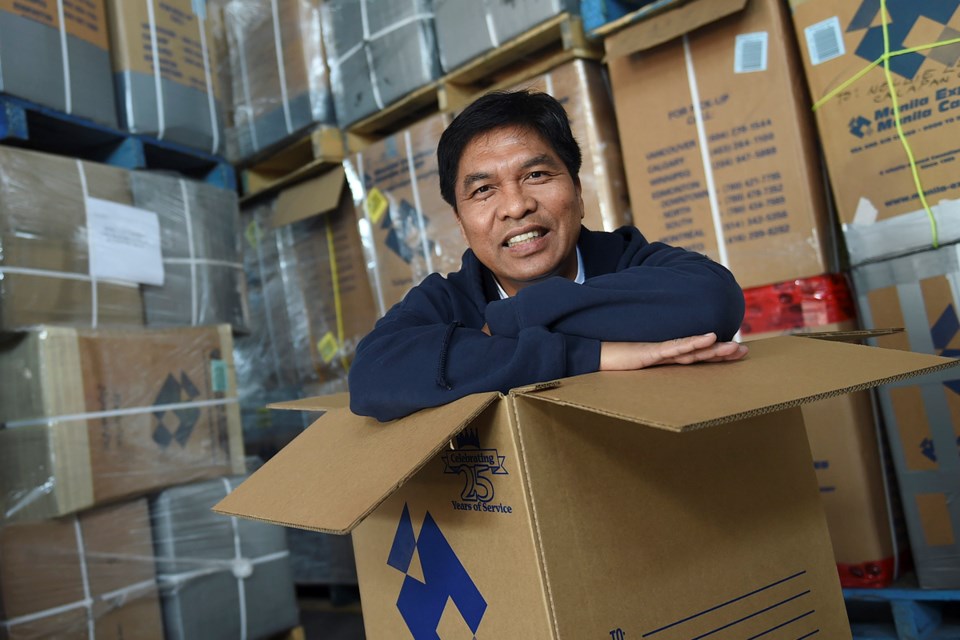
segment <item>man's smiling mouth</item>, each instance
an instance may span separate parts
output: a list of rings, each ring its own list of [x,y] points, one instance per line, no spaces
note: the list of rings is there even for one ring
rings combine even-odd
[[[541,237],[542,233],[537,230],[517,235],[511,238],[505,243],[505,246],[510,247],[514,247],[537,238]]]

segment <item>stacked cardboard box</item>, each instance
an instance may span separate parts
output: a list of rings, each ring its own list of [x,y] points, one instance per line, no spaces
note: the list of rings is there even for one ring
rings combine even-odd
[[[0,528],[0,637],[12,639],[39,638],[93,638],[113,640],[154,640],[164,637],[153,556],[154,552],[147,500],[141,500],[85,512],[77,516],[36,523],[11,525]]]
[[[102,331],[44,327],[7,339],[0,347],[0,421],[7,427],[0,431],[0,507],[5,521],[47,518],[71,513],[123,497],[141,495],[172,484],[243,471],[243,453],[232,356],[232,340],[229,325],[165,330]]]
[[[215,81],[218,64],[213,57],[215,52],[212,28],[206,17],[206,3],[189,0],[152,0],[134,3],[122,0],[107,0],[110,23],[111,48],[121,126],[132,133],[144,134],[216,154],[221,150],[223,120],[218,85]]]
[[[113,127],[117,125],[111,72],[107,24],[103,0],[86,0],[59,12],[61,2],[22,2],[3,0],[0,4],[0,92],[11,94],[63,112]]]
[[[842,587],[887,587],[897,578],[902,566],[901,555],[906,546],[903,516],[887,470],[889,457],[885,441],[880,433],[871,392],[862,391],[804,405],[802,409]],[[745,290],[746,312],[741,334],[746,342],[777,335],[856,330],[857,326],[854,302],[845,278],[838,274],[801,279]]]
[[[878,4],[852,0],[791,0],[792,14],[812,99],[817,103],[816,118],[851,265],[960,241],[960,183],[955,166],[960,154],[955,135],[950,134],[960,113],[960,83],[955,70],[960,57],[958,45],[932,46],[955,38],[960,28],[960,2],[932,0],[888,0],[884,17]],[[918,50],[889,58],[890,82],[881,63],[862,75],[858,74],[884,55],[884,20],[888,21],[889,51],[894,52],[916,46]],[[912,163],[897,131],[894,93],[903,135],[913,154]],[[932,219],[920,200],[921,188],[930,207]],[[914,182],[913,168],[922,188]]]
[[[914,560],[921,586],[928,588],[960,588],[960,416],[960,386],[956,372],[947,372],[899,382],[881,387],[879,395],[896,467]],[[959,245],[953,245],[859,266],[852,271],[862,322],[869,328],[904,327],[906,332],[876,339],[878,344],[890,348],[937,354],[954,358],[960,356],[958,308],[960,303],[956,282],[960,274]]]
[[[436,50],[432,5],[429,0],[330,0],[322,4],[323,33],[337,118],[341,127],[346,127],[383,108],[437,79],[440,71]]]
[[[170,640],[233,640],[237,638],[268,638],[298,625],[298,611],[285,532],[281,526],[224,517],[211,511],[211,507],[234,489],[245,478],[230,477],[167,489],[151,500],[150,509],[157,560],[157,576],[161,589],[166,637]]]
[[[333,105],[320,30],[319,0],[225,0],[224,5],[225,26],[232,82],[231,127],[226,131],[228,156],[233,161],[243,160],[260,150],[266,148],[315,123],[335,124]]]
[[[831,251],[831,236],[807,97],[795,79],[802,71],[793,45],[785,8],[778,0],[750,0],[744,9],[687,34],[691,24],[703,24],[710,12],[742,8],[743,3],[694,1],[683,6],[679,19],[673,11],[642,21],[609,37],[605,42],[635,224],[650,238],[701,252],[729,267],[744,288],[835,271]]]
[[[441,65],[445,71],[451,71],[479,56],[498,47],[548,19],[564,12],[577,12],[577,3],[571,0],[552,0],[522,3],[512,2],[491,3],[466,0],[435,0],[435,16],[437,40]]]

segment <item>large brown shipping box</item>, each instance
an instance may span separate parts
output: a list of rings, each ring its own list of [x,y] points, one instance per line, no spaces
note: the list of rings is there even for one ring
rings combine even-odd
[[[688,34],[690,20],[653,29],[673,14],[659,15],[615,33],[605,41],[634,221],[650,240],[658,240],[703,253],[731,268],[742,286],[751,287],[832,271],[830,230],[807,96],[798,78],[801,71],[785,9],[779,0],[748,0],[745,9]],[[713,5],[743,5],[746,0],[690,3],[690,11],[712,9]]]
[[[755,342],[747,359],[736,363],[662,367],[646,371],[596,373],[513,390],[510,394],[480,393],[385,424],[338,409],[329,411],[215,508],[223,513],[336,533],[353,530],[368,639],[434,637],[539,638],[639,637],[661,631],[664,638],[702,637],[724,628],[737,637],[756,637],[777,628],[795,638],[818,633],[830,639],[851,638],[800,409],[802,402],[957,363],[949,359],[794,337]]]
[[[40,324],[97,325],[142,325],[144,321],[143,298],[137,285],[97,280],[91,277],[90,245],[85,197],[91,197],[128,205],[134,204],[127,171],[106,165],[11,148],[0,148],[0,308],[0,330],[13,331]]]
[[[897,132],[893,97],[883,63],[856,77],[884,55],[883,19],[879,2],[866,3],[861,0],[790,0],[793,18],[813,101],[817,102],[816,119],[851,264],[855,265],[960,240],[960,179],[956,173],[960,150],[956,133],[960,111],[959,44],[931,48],[934,43],[955,39],[960,31],[960,3],[955,0],[888,0],[885,8],[890,52],[919,46],[917,51],[889,58],[890,76],[896,95],[903,132],[911,149],[922,188],[938,226],[936,233],[920,200],[909,157]]]
[[[45,327],[16,336],[0,346],[0,420],[6,427],[0,431],[0,522],[37,519],[72,513],[99,504],[185,482],[244,471],[242,438],[233,365],[231,330],[228,324],[208,327],[137,331],[79,330]]]
[[[163,640],[164,632],[154,562],[154,551],[149,512],[146,499],[86,512],[76,517],[50,520],[39,523],[10,525],[0,528],[0,637],[4,640],[26,640],[38,638],[73,640]]]

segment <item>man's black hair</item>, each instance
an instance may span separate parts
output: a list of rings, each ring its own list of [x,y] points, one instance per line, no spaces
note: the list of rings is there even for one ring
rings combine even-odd
[[[509,92],[493,92],[485,95],[474,102],[456,117],[442,135],[437,149],[441,197],[456,210],[456,182],[459,163],[466,146],[477,136],[502,127],[517,126],[528,128],[538,134],[552,147],[566,167],[574,181],[577,181],[582,159],[580,148],[571,131],[567,114],[561,104],[549,94],[526,90]]]

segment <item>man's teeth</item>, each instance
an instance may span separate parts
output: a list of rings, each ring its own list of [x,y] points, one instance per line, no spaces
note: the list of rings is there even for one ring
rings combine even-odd
[[[541,235],[539,231],[532,231],[510,238],[508,241],[508,246],[514,246],[521,243],[531,240],[540,236]]]

